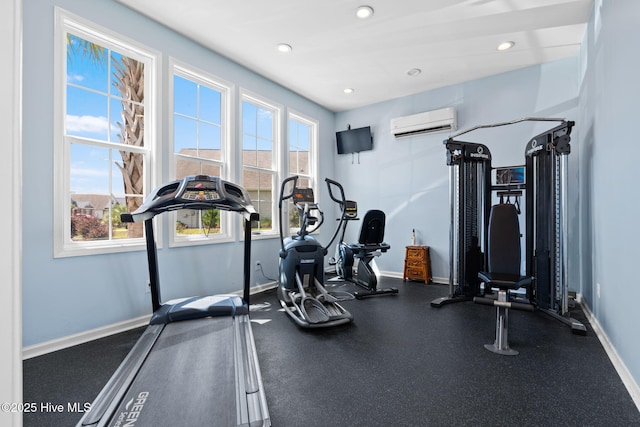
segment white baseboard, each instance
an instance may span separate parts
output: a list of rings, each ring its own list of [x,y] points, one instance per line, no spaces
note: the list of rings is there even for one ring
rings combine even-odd
[[[639,411],[640,411],[640,387],[633,377],[620,357],[606,334],[589,308],[584,302],[581,295],[578,294],[576,299],[582,308],[593,329],[605,350],[608,356]]]
[[[128,320],[86,331],[68,336],[25,347],[23,347],[22,356],[24,360],[28,359],[84,343],[143,326],[148,325],[151,315],[146,315],[138,318]]]
[[[402,272],[384,271],[380,271],[381,276],[393,278],[403,279],[404,277],[404,273]],[[432,283],[437,284],[449,284],[449,280],[448,278],[436,277],[432,277]]]
[[[77,345],[81,344],[140,327],[148,325],[151,315],[147,315],[128,320],[105,326],[64,337],[25,347],[23,347],[22,354],[22,359],[25,360]],[[277,282],[274,281],[258,285],[251,288],[251,295],[258,293],[277,287]],[[231,294],[242,295],[242,291],[230,292]]]
[[[403,273],[401,272],[381,271],[380,270],[380,275],[386,277],[403,279]]]
[[[250,295],[252,295],[260,293],[274,288],[277,287],[278,283],[277,281],[270,281],[272,282],[262,283],[264,284],[259,284],[250,288]],[[243,291],[235,291],[237,292],[233,292],[233,294],[242,295]]]

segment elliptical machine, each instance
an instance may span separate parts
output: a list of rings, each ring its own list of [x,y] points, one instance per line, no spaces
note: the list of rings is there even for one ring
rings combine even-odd
[[[381,289],[377,288],[379,274],[375,262],[375,257],[380,255],[390,249],[390,245],[384,242],[385,213],[379,210],[371,210],[366,213],[357,243],[349,244],[344,241],[347,226],[349,221],[359,220],[357,210],[357,203],[352,200],[346,200],[344,190],[341,184],[326,177],[327,185],[331,199],[341,207],[341,216],[340,221],[341,235],[340,240],[336,247],[336,256],[329,262],[335,266],[337,276],[353,283],[365,289],[365,291],[354,292],[354,296],[358,299],[374,296],[385,295],[393,295],[398,293],[398,288],[387,288]],[[353,272],[354,259],[358,259],[357,276],[354,277]],[[337,197],[332,190],[333,185],[339,190],[339,197]]]
[[[310,234],[318,230],[324,221],[324,214],[315,202],[313,188],[302,188],[297,186],[298,176],[293,176],[282,181],[278,204],[281,247],[279,265],[279,283],[277,292],[280,303],[287,314],[300,326],[306,328],[330,327],[353,321],[352,316],[339,302],[355,299],[351,293],[339,291],[327,291],[324,286],[324,259],[328,248],[336,238],[340,224],[328,246],[324,247],[314,238]],[[283,202],[291,198],[300,215],[300,228],[296,235],[285,238],[283,234],[283,219],[282,214]],[[292,182],[291,190],[285,194],[286,186]]]

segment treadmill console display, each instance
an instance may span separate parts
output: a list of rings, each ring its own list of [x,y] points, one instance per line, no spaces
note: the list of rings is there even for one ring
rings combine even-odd
[[[144,221],[164,212],[182,209],[193,209],[197,210],[216,209],[228,211],[243,212],[251,220],[257,220],[258,216],[251,202],[250,197],[243,187],[223,180],[217,177],[204,175],[188,176],[164,185],[152,192],[145,201],[135,212],[121,214],[122,222],[135,222]]]
[[[293,200],[295,204],[302,203],[314,203],[314,194],[312,188],[295,188],[293,195]]]
[[[220,199],[220,195],[219,195],[217,190],[215,181],[192,181],[188,182],[187,186],[184,192],[180,198],[191,201],[211,201]]]

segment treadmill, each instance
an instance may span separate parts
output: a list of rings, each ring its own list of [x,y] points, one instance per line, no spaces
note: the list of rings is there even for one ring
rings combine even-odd
[[[251,222],[259,219],[246,190],[240,186],[215,177],[197,174],[164,185],[155,190],[135,212],[122,215],[122,222],[144,222],[153,312],[149,325],[80,421],[76,426],[271,426],[249,315],[250,262],[251,248]],[[244,288],[242,297],[232,294],[184,298],[161,303],[156,244],[152,220],[156,215],[179,209],[217,209],[238,212],[244,217]]]

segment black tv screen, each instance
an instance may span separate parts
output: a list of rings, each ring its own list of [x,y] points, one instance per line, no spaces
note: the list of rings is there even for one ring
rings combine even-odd
[[[365,127],[336,132],[337,148],[338,154],[343,154],[356,153],[362,151],[373,150],[373,141],[371,131],[371,127]]]

